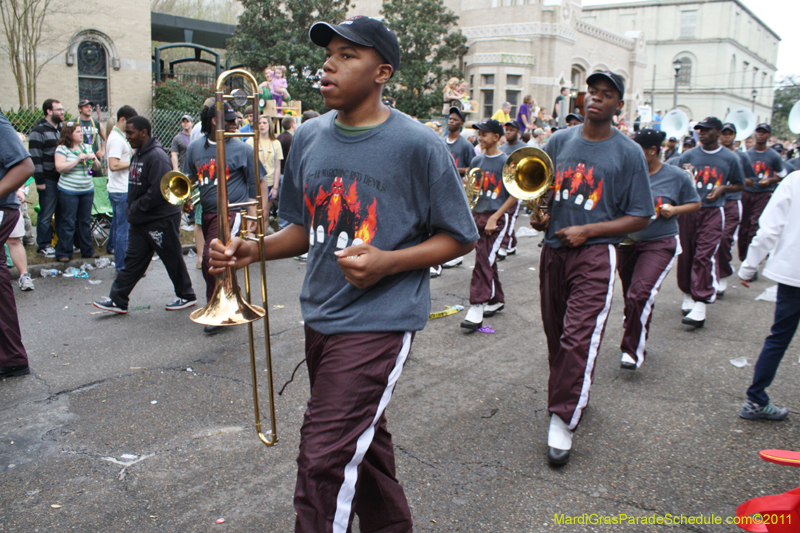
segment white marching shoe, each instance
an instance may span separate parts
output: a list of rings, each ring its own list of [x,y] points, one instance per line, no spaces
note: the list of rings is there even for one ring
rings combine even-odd
[[[690,294],[683,294],[683,301],[681,307],[682,312],[684,316],[690,313],[694,307],[695,302]]]
[[[703,302],[695,302],[694,306],[690,313],[685,316],[682,320],[682,323],[688,325],[699,328],[704,326],[706,315],[706,304]]]
[[[631,370],[636,370],[637,366],[637,362],[633,357],[626,353],[622,353],[621,362],[621,368]]]
[[[724,296],[724,294],[727,288],[727,279],[723,278],[718,281],[718,287],[716,293],[718,297],[720,297]]]
[[[565,464],[569,461],[570,451],[572,444],[573,431],[569,429],[567,424],[556,414],[552,414],[551,417],[548,436],[548,453],[547,455],[549,463],[554,466],[561,466]]]
[[[477,304],[471,306],[466,315],[465,320],[461,324],[461,328],[474,331],[482,326],[485,304]]]

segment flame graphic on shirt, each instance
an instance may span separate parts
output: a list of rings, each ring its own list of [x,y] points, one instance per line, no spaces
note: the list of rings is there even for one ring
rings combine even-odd
[[[766,162],[762,161],[756,161],[752,165],[754,172],[759,179],[769,178],[770,174],[771,168],[768,168]]]
[[[696,169],[695,176],[696,187],[699,189],[713,189],[713,188],[721,185],[723,180],[723,173],[715,167],[706,166],[702,169]]]
[[[569,167],[563,170],[559,167],[556,171],[554,186],[556,192],[555,201],[569,201],[580,206],[584,209],[589,211],[594,209],[603,196],[603,180],[594,178],[594,166],[587,169],[585,163],[579,163],[574,167]]]
[[[216,162],[215,158],[211,158],[208,162],[196,167],[200,185],[216,184]],[[226,166],[226,181],[230,180],[230,173],[229,166]]]
[[[660,197],[654,198],[655,214],[656,219],[660,214],[663,203],[662,196],[658,196]]]
[[[310,244],[323,243],[327,237],[333,236],[336,240],[336,248],[341,249],[351,244],[370,243],[376,234],[377,230],[377,199],[373,197],[372,202],[363,214],[357,191],[357,182],[353,181],[346,189],[342,177],[338,176],[333,179],[329,192],[321,184],[315,193],[308,193],[308,186],[304,192],[304,202],[311,218],[310,239]]]

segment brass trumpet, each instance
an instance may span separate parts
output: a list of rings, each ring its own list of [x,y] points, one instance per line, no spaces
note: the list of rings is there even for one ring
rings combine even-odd
[[[474,209],[480,197],[481,191],[481,184],[483,177],[482,171],[478,168],[472,168],[467,173],[465,177],[465,190],[470,209]]]
[[[243,222],[241,238],[256,241],[259,248],[262,307],[250,304],[250,283],[249,268],[245,267],[245,298],[241,294],[233,267],[226,267],[225,271],[217,277],[217,284],[211,299],[206,306],[191,313],[191,320],[202,325],[221,326],[248,324],[250,362],[256,429],[260,440],[267,446],[274,446],[278,440],[276,428],[273,376],[271,353],[268,309],[266,270],[262,240],[265,234],[265,219],[258,177],[260,167],[259,156],[259,132],[256,127],[252,133],[225,132],[224,105],[225,100],[233,100],[236,105],[244,105],[248,100],[253,102],[254,124],[258,124],[260,112],[258,105],[257,82],[251,73],[242,69],[235,69],[221,73],[216,82],[216,167],[224,177],[216,180],[219,239],[225,245],[230,239],[229,209],[240,209],[243,221],[257,222],[255,235],[248,236]],[[226,167],[225,140],[231,137],[253,137],[253,153],[257,184],[256,183],[256,201],[228,204],[227,184],[223,174]],[[264,319],[265,344],[270,413],[270,428],[265,434],[262,430],[258,396],[258,389],[254,342],[253,321]],[[250,83],[253,93],[248,95],[239,89],[230,94],[224,94],[225,81],[232,76],[242,76]],[[186,183],[176,176],[172,176],[175,180],[174,192],[177,198],[185,194]],[[252,206],[256,207],[256,216],[247,215],[246,210]],[[173,193],[172,181],[166,189]]]
[[[553,186],[554,179],[553,162],[547,153],[540,149],[532,147],[522,147],[511,153],[506,160],[503,169],[503,182],[510,195],[525,201],[530,209],[535,220],[540,220],[547,209],[544,197]]]

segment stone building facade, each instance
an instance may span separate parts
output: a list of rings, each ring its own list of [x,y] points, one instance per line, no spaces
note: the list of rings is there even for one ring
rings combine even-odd
[[[648,100],[653,99],[655,109],[671,110],[676,78],[672,63],[678,58],[682,64],[678,77],[678,105],[695,121],[712,114],[724,119],[731,109],[744,108],[753,111],[758,123],[770,120],[772,110],[778,48],[781,38],[738,0],[651,0],[642,2],[584,7],[581,20],[617,32],[640,31],[646,36],[646,65],[643,88]]]
[[[54,1],[45,20],[44,42],[37,53],[41,61],[48,61],[37,79],[37,107],[47,98],[57,98],[73,115],[77,113],[77,104],[82,97],[89,97],[104,108],[115,110],[126,103],[142,110],[152,107],[151,23],[149,2],[130,0],[116,0],[112,3],[102,0],[91,0],[77,4],[63,4]],[[16,85],[10,69],[8,56],[3,53],[0,57],[0,106],[16,108],[19,104]]]

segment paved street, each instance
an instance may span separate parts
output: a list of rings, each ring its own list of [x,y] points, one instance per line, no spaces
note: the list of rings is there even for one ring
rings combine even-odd
[[[709,310],[705,328],[694,331],[680,324],[680,295],[672,272],[656,302],[648,359],[635,373],[618,368],[623,301],[619,282],[598,363],[589,407],[575,437],[572,459],[566,467],[553,470],[546,462],[548,364],[539,310],[537,237],[520,238],[519,253],[500,264],[507,309],[486,321],[497,333],[462,334],[458,326],[465,312],[432,321],[417,337],[387,413],[396,448],[398,473],[411,505],[417,531],[460,532],[618,531],[657,532],[668,528],[654,525],[556,525],[553,515],[644,516],[733,516],[737,505],[753,497],[784,492],[800,485],[798,471],[759,460],[759,449],[797,449],[800,420],[800,341],[795,339],[769,392],[774,403],[790,407],[790,417],[782,422],[748,422],[738,417],[756,358],[773,318],[774,304],[753,299],[774,282],[762,277],[748,290],[736,284]],[[300,426],[309,388],[304,365],[276,403],[280,443],[269,450],[255,437],[246,328],[241,326],[209,338],[188,317],[189,311],[166,312],[163,305],[174,297],[161,262],[155,261],[132,295],[131,306],[151,306],[122,316],[99,312],[90,302],[109,293],[113,269],[93,270],[89,279],[37,278],[35,292],[15,293],[33,374],[0,383],[0,531],[17,532],[289,532],[295,522],[292,501]],[[298,296],[306,265],[291,259],[269,265],[269,306],[277,388],[282,387],[303,357],[303,331]],[[471,257],[432,282],[432,311],[468,304]],[[734,525],[684,525],[672,530],[698,532],[740,531]],[[187,257],[196,292],[204,294],[204,279]],[[256,327],[257,351],[263,361],[263,328]],[[745,356],[749,365],[738,369],[728,361]]]

